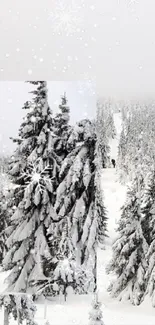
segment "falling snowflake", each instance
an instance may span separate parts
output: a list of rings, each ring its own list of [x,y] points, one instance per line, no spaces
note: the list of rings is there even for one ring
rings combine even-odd
[[[88,117],[88,113],[86,112],[84,112],[83,115],[86,119]]]
[[[43,192],[47,186],[49,187],[51,184],[51,180],[49,176],[49,172],[51,169],[51,167],[47,165],[48,166],[43,167],[42,165],[42,161],[39,157],[39,159],[37,159],[35,163],[32,162],[28,164],[27,169],[26,171],[23,171],[22,175],[23,179],[24,177],[25,183],[24,187],[26,188],[28,184],[33,184],[38,186],[40,192]]]
[[[84,95],[87,93],[91,96],[94,96],[95,94],[95,81],[90,79],[86,79],[88,80],[78,81],[78,90],[79,94]]]
[[[49,16],[49,19],[52,23],[52,29],[54,33],[59,34],[64,34],[64,32],[67,36],[76,32],[80,32],[82,27],[82,21],[84,21],[84,17],[82,9],[83,9],[83,1],[75,0],[57,0],[55,6]],[[81,4],[78,3],[81,2]]]

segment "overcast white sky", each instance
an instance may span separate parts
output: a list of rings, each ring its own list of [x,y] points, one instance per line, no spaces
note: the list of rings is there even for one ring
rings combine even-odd
[[[26,113],[26,111],[22,109],[24,102],[31,98],[29,91],[33,89],[33,86],[27,83],[21,82],[11,82],[1,81],[0,84],[0,153],[4,152],[8,153],[16,147],[9,138],[10,136],[13,137],[17,135],[19,127],[23,117]],[[59,105],[62,94],[65,92],[68,99],[68,105],[70,106],[71,116],[71,123],[75,123],[77,121],[86,117],[92,118],[95,116],[96,108],[96,104],[95,85],[92,83],[80,82],[63,82],[53,81],[48,83],[48,92],[49,102],[50,106],[54,113],[55,113]]]
[[[26,80],[30,78],[33,80],[47,80],[82,80],[86,75],[91,76],[95,76],[97,83],[97,91],[107,96],[115,96],[118,98],[134,96],[154,96],[155,90],[155,0],[43,0],[29,0],[25,1],[17,0],[12,1],[7,0],[2,1],[0,13],[0,37],[1,41],[0,62],[0,80]],[[31,75],[27,74],[31,71]]]
[[[98,96],[113,97],[117,99],[144,98],[155,98],[155,0],[39,0],[15,1],[6,0],[2,2],[0,13],[0,37],[1,41],[0,62],[0,80],[83,80],[87,78],[95,78]],[[8,145],[7,137],[16,130],[19,125],[22,104],[26,98],[25,85],[19,87],[11,86],[14,105],[7,104],[8,91],[1,84],[0,93],[0,116],[8,120],[7,123],[1,120],[0,131]],[[58,87],[60,92],[66,88],[71,108],[72,120],[79,119],[85,110],[85,101],[89,100],[89,112],[91,116],[94,111],[94,98],[88,95],[82,96],[76,93],[76,82],[74,86]],[[56,89],[51,87],[50,102],[55,101]]]

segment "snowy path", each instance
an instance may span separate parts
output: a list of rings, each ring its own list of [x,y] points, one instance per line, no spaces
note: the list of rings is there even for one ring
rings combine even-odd
[[[118,184],[117,179],[116,170],[113,168],[108,168],[103,170],[101,182],[103,190],[104,196],[104,204],[107,210],[108,222],[108,237],[105,242],[106,249],[104,250],[99,249],[98,254],[98,284],[101,295],[107,291],[107,287],[109,284],[109,278],[110,277],[105,274],[105,267],[108,263],[111,257],[112,251],[111,247],[114,240],[116,236],[115,230],[117,221],[120,217],[120,209],[124,202],[126,194],[126,188],[119,183]]]
[[[120,302],[110,297],[107,291],[107,287],[111,279],[105,272],[105,268],[111,256],[111,246],[115,236],[115,222],[120,216],[120,210],[125,198],[125,188],[117,182],[117,177],[115,173],[115,169],[104,169],[102,176],[102,184],[104,191],[104,202],[108,211],[108,225],[109,237],[106,241],[105,250],[98,249],[98,284],[99,294],[103,308],[103,317],[105,325],[155,325],[155,309],[152,308],[150,302],[137,307],[132,306],[129,302]],[[48,301],[47,312],[47,318],[51,325],[89,325],[89,314],[92,295],[88,296],[69,296],[66,302],[61,298],[52,302]],[[39,325],[44,325],[43,319],[44,313],[44,302],[37,305],[37,309],[36,320]],[[0,287],[4,289],[4,284],[3,282],[6,274],[2,273],[0,279]],[[3,312],[0,312],[0,325],[3,325]],[[17,325],[17,322],[11,320],[10,325]]]
[[[111,280],[111,276],[107,275],[105,271],[105,268],[111,258],[112,250],[112,243],[115,238],[116,234],[115,232],[116,222],[120,217],[120,208],[124,203],[126,192],[126,188],[118,183],[115,169],[111,168],[107,169],[104,169],[102,175],[102,180],[101,180],[104,192],[104,203],[107,209],[108,217],[108,228],[109,238],[106,239],[105,246],[105,250],[98,249],[98,289],[103,308],[103,319],[105,325],[155,325],[155,310],[151,306],[151,302],[143,304],[137,307],[132,306],[129,302],[119,302],[108,295],[107,288]],[[47,318],[51,325],[89,325],[89,314],[92,295],[82,296],[69,296],[66,302],[60,297],[52,302],[48,301],[47,304]],[[114,114],[114,120],[117,132],[117,138],[112,140],[110,144],[111,150],[111,158],[117,159],[117,149],[120,131],[121,129],[121,121],[120,114]],[[37,304],[36,322],[37,321],[39,325],[44,325],[43,316],[44,318],[44,302]],[[6,273],[0,273],[0,287],[3,292],[4,289],[4,278],[6,277]],[[0,325],[3,325],[3,312],[0,312]],[[17,325],[17,322],[11,320],[9,325]]]

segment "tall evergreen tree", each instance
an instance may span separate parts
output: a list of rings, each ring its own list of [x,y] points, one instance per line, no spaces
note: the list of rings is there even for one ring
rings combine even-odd
[[[102,165],[104,169],[109,163],[109,161],[108,159],[110,150],[109,143],[109,135],[107,132],[107,128],[106,121],[107,121],[106,117],[106,113],[103,108],[103,105],[101,105],[98,103],[97,107],[96,126],[96,132],[98,143],[98,148],[101,155]]]
[[[137,178],[128,191],[127,196],[127,200],[122,210],[122,214],[120,220],[118,224],[118,237],[113,245],[113,257],[108,267],[108,271],[113,271],[116,275],[116,279],[111,285],[109,289],[113,296],[119,297],[119,299],[125,298],[130,300],[133,304],[138,305],[140,304],[144,297],[145,292],[146,288],[146,283],[145,279],[147,267],[146,255],[148,249],[148,245],[144,237],[142,227],[141,221],[140,200],[140,193],[138,190],[138,183]]]
[[[71,250],[71,244],[68,231],[68,224],[60,221],[59,225],[53,225],[52,235],[52,239],[50,245],[51,254],[54,258],[48,257],[50,258],[43,257],[43,264],[44,274],[50,275],[50,283],[48,278],[46,281],[39,281],[39,292],[46,294],[54,295],[63,291],[65,292],[65,288],[67,288],[67,283],[68,275],[65,276],[63,272],[57,272],[62,269],[70,255],[69,253]],[[70,109],[67,104],[67,100],[65,92],[61,99],[61,103],[59,106],[59,111],[54,118],[54,123],[53,127],[55,136],[54,141],[54,150],[59,158],[60,160],[60,167],[64,159],[73,148],[67,145],[67,143],[72,129],[69,124],[70,114]],[[73,262],[68,261],[68,266]],[[60,276],[63,274],[63,277]]]
[[[120,138],[118,148],[118,158],[117,167],[120,177],[120,179],[121,183],[122,181],[123,183],[126,178],[127,172],[127,167],[125,159],[126,155],[126,149],[127,151],[126,144],[126,139],[124,127],[123,125],[122,130],[120,136]]]
[[[47,86],[45,81],[36,81],[31,83],[37,86],[32,92],[33,96],[32,103],[28,105],[30,108],[21,126],[19,133],[19,139],[16,140],[18,145],[11,168],[10,173],[15,184],[19,184],[16,192],[17,200],[16,199],[17,208],[11,218],[13,230],[7,241],[8,252],[3,261],[3,266],[4,270],[11,270],[8,280],[8,290],[19,292],[22,291],[24,292],[39,278],[45,279],[42,268],[42,256],[50,257],[49,238],[51,235],[51,223],[57,222],[58,218],[54,210],[54,206],[56,195],[56,190],[58,183],[59,160],[54,151],[54,145],[53,118],[48,104],[47,91]]]
[[[6,241],[10,230],[9,229],[9,224],[10,216],[13,210],[12,211],[13,205],[13,198],[10,194],[10,188],[11,186],[9,178],[7,172],[8,164],[6,159],[4,158],[5,159],[0,162],[0,164],[3,163],[0,166],[0,213],[0,266],[2,263],[2,261],[5,255],[7,250]],[[4,163],[6,164],[4,167]]]
[[[58,136],[55,138],[55,142],[54,147],[57,154],[62,160],[66,157],[68,153],[67,142],[69,135],[69,133],[71,128],[69,124],[70,116],[70,109],[68,105],[67,104],[67,100],[65,92],[64,94],[61,98],[61,103],[59,106],[59,111],[56,115],[54,119],[54,126],[55,134]]]
[[[125,108],[124,112],[127,108],[127,111],[123,117],[123,128],[124,134],[121,135],[121,139],[120,148],[122,147],[123,151],[119,149],[119,166],[121,169],[121,174],[123,174],[124,179],[129,178],[129,180],[133,180],[136,174],[141,172],[144,176],[149,172],[152,165],[154,165],[155,154],[154,145],[154,134],[155,130],[154,126],[155,122],[155,106],[149,103],[136,103],[132,102]],[[125,140],[125,145],[123,145],[123,141],[121,140]]]
[[[154,219],[152,213],[154,205],[155,199],[155,171],[153,171],[148,174],[144,184],[143,187],[141,202],[141,206],[142,222],[142,227],[144,235],[145,238],[149,246],[151,245],[153,237],[154,237],[154,228],[155,224],[154,223]]]
[[[64,221],[68,219],[70,220],[70,228],[69,230],[73,245],[73,250],[72,255],[76,257],[76,261],[78,265],[87,265],[91,259],[92,260],[95,282],[96,280],[96,253],[97,239],[103,237],[100,235],[105,233],[106,218],[103,206],[103,201],[98,197],[102,194],[98,191],[96,197],[96,187],[98,187],[98,180],[97,175],[98,169],[96,166],[96,145],[97,141],[95,129],[95,125],[89,120],[83,120],[77,124],[68,141],[74,148],[71,153],[67,156],[62,165],[60,175],[61,181],[57,191],[57,195],[55,207],[57,213]]]
[[[35,314],[36,310],[36,307],[32,299],[32,298],[27,295],[23,294],[10,294],[0,295],[0,307],[4,306],[4,315],[6,315],[6,317],[4,317],[4,325],[9,325],[9,320],[11,315],[16,321],[17,319],[18,323],[19,324],[23,324],[23,321],[26,320],[26,325],[37,325],[37,324],[34,319]],[[6,324],[5,322],[6,319]]]
[[[97,211],[97,215],[101,217],[98,220],[98,233],[97,240],[98,238],[98,243],[103,244],[105,239],[105,236],[107,236],[107,229],[106,225],[107,221],[107,216],[106,218],[107,213],[106,209],[103,203],[104,197],[103,188],[102,190],[101,181],[101,173],[103,162],[103,153],[102,149],[104,146],[104,140],[106,144],[106,138],[103,140],[102,138],[102,146],[101,143],[101,135],[100,131],[98,127],[98,121],[96,121],[96,136],[95,153],[95,157],[94,161],[95,167],[95,210]],[[107,156],[104,159],[104,167],[107,160]],[[100,216],[104,216],[104,218],[102,217]],[[107,149],[108,151],[108,146]]]
[[[154,277],[155,271],[155,171],[151,172],[147,179],[145,188],[144,193],[142,199],[141,209],[142,211],[142,222],[143,232],[149,247],[148,246],[148,251],[146,257],[148,264],[148,268],[146,274],[146,281],[147,285],[146,294],[148,294],[151,298],[153,307],[155,307],[155,275]]]
[[[7,249],[6,244],[6,240],[7,238],[5,230],[7,227],[8,220],[6,205],[6,197],[2,195],[0,198],[0,266],[2,263],[2,261],[5,255]]]

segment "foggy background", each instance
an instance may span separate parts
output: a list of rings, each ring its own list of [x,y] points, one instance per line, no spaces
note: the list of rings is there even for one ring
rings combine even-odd
[[[129,97],[150,97],[154,96],[155,90],[155,16],[155,0],[52,0],[29,0],[25,1],[15,0],[12,2],[6,0],[1,4],[0,19],[0,37],[1,41],[0,62],[0,79],[3,80],[46,80],[82,80],[92,78],[96,80],[98,93],[105,96],[114,96],[119,99]]]
[[[154,96],[155,90],[155,38],[154,34],[155,28],[155,0],[149,0],[43,0],[24,1],[16,0],[10,3],[10,0],[6,0],[1,4],[0,19],[0,37],[1,41],[0,62],[0,79],[3,80],[44,80],[82,80],[86,78],[95,78],[97,83],[97,90],[99,94],[107,96],[114,96],[118,98],[135,97],[150,97]]]
[[[78,80],[95,80],[97,97],[110,97],[116,100],[145,99],[155,99],[155,0],[47,0],[29,0],[22,2],[18,0],[6,0],[1,4],[0,17],[0,37],[1,41],[0,62],[0,81],[15,80],[50,80],[75,81],[74,86],[58,86],[58,91],[51,87],[51,92],[48,96],[52,110],[55,105],[53,104],[65,89],[66,90],[71,110],[72,121],[82,117],[85,111],[91,116],[95,115],[94,106],[95,97],[89,94],[90,82],[88,82],[88,91],[83,95],[76,92]],[[0,133],[3,138],[3,145],[10,146],[8,136],[13,135],[18,129],[21,120],[22,112],[21,108],[27,96],[25,85],[20,86],[20,91],[15,87],[12,93],[13,103],[8,103],[10,96],[9,90],[4,90],[5,86],[0,84]]]

